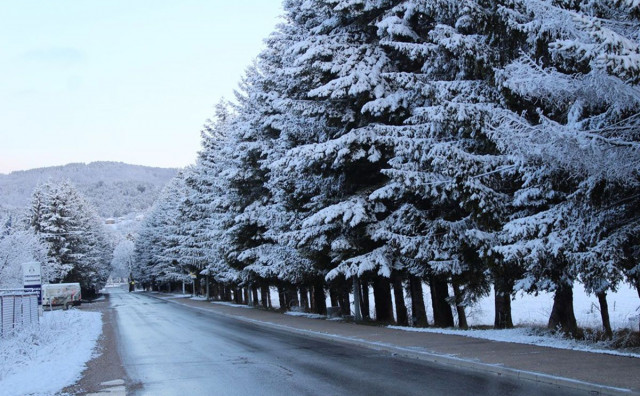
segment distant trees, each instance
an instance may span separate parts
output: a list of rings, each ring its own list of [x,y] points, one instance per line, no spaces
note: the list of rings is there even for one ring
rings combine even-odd
[[[22,223],[13,215],[7,215],[5,216],[0,216],[0,288],[22,288],[23,284],[23,274],[22,265],[31,262],[38,262],[42,264],[41,269],[41,274],[44,282],[56,276],[49,264],[47,253],[47,247],[39,237],[31,230],[25,228]]]
[[[133,241],[127,238],[125,238],[117,244],[113,251],[111,263],[112,274],[117,277],[126,278],[130,276],[134,266],[134,253],[135,246]]]
[[[510,302],[516,291],[556,293],[549,326],[578,335],[572,307],[572,286],[578,280],[599,297],[606,331],[606,293],[625,281],[639,287],[640,138],[638,124],[638,80],[640,52],[636,35],[640,7],[632,2],[517,0],[386,0],[382,1],[292,0],[285,2],[286,20],[267,41],[267,47],[247,73],[234,106],[218,108],[216,118],[205,127],[202,150],[195,166],[175,181],[172,194],[166,192],[135,243],[140,273],[157,282],[171,272],[176,280],[193,270],[210,277],[217,287],[217,297],[257,301],[259,286],[263,305],[268,306],[267,286],[278,286],[283,307],[299,305],[319,313],[325,312],[324,295],[328,291],[332,303],[350,312],[350,294],[362,300],[362,316],[369,317],[369,289],[374,289],[375,320],[427,326],[423,286],[430,288],[434,326],[454,326],[454,310],[460,327],[466,327],[465,307],[495,290],[495,328],[512,327]]]
[[[32,191],[40,184],[51,181],[56,182],[63,180],[70,180],[76,188],[95,209],[98,214],[104,218],[124,216],[128,214],[141,212],[149,208],[157,198],[163,186],[177,174],[178,170],[125,164],[116,162],[95,162],[87,164],[76,163],[60,166],[35,169],[24,171],[13,172],[7,175],[0,175],[0,187],[1,195],[0,208],[12,208],[21,209],[29,203]]]

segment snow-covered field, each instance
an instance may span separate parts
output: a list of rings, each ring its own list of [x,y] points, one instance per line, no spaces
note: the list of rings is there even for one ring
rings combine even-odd
[[[75,383],[79,380],[87,362],[92,358],[97,341],[102,331],[102,318],[99,312],[86,312],[72,309],[66,311],[62,310],[47,312],[41,317],[39,325],[17,332],[14,336],[0,339],[0,396],[21,395],[52,395]]]
[[[514,325],[547,324],[553,303],[553,293],[540,293],[536,296],[519,292],[512,304]],[[633,318],[640,314],[640,299],[636,290],[625,285],[617,292],[607,294],[611,324],[614,330],[637,325]],[[574,288],[574,308],[579,327],[601,328],[601,321],[598,302],[595,295],[588,296],[581,284],[576,284]],[[477,304],[469,309],[467,313],[470,325],[492,325],[494,318],[493,295],[483,299]]]

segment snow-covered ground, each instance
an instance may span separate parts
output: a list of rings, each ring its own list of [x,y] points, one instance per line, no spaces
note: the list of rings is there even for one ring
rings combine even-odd
[[[548,332],[542,332],[538,329],[530,327],[523,327],[511,329],[497,330],[493,329],[481,330],[476,330],[472,329],[468,330],[427,328],[418,328],[394,326],[389,326],[389,328],[398,329],[406,331],[430,333],[446,334],[497,341],[542,346],[560,349],[564,349],[585,351],[595,353],[602,353],[640,358],[640,354],[626,351],[621,351],[608,349],[605,344],[586,341],[579,341],[565,338],[558,334],[552,334]]]
[[[87,362],[92,358],[99,337],[102,331],[102,318],[99,312],[86,312],[72,309],[67,311],[61,310],[46,312],[40,318],[40,324],[18,332],[13,336],[0,339],[0,396],[21,395],[52,395],[75,383],[79,380]]]
[[[291,311],[285,312],[286,315],[295,316],[299,316],[311,318],[316,319],[323,319],[327,317],[324,315],[314,314],[310,313]]]
[[[518,293],[512,303],[512,314],[515,325],[546,325],[553,305],[553,293],[542,292],[537,295]],[[637,331],[637,322],[634,318],[640,315],[640,299],[636,290],[624,284],[616,293],[608,293],[607,298],[611,323],[613,330],[636,326]],[[601,325],[598,299],[595,295],[588,296],[581,284],[576,284],[574,288],[574,309],[577,320],[580,327],[599,329]],[[470,325],[492,325],[494,318],[494,305],[493,294],[482,299],[474,306],[467,309],[468,320]]]
[[[229,302],[221,301],[212,301],[212,303],[222,305],[232,306],[242,308],[253,308],[253,307],[246,305],[242,304],[237,304]]]

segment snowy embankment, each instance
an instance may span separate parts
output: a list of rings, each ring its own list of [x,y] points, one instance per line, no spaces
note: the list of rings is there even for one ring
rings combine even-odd
[[[92,358],[99,337],[102,331],[102,318],[99,312],[85,312],[73,310],[46,312],[40,319],[40,324],[19,332],[11,337],[0,339],[0,396],[19,395],[52,395],[75,383],[79,380],[87,362]]]

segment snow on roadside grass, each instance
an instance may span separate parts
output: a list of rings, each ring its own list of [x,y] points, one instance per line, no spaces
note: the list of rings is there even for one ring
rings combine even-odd
[[[214,304],[230,306],[234,307],[241,308],[253,309],[255,307],[251,306],[242,304],[238,304],[222,301],[213,301],[210,303]]]
[[[169,294],[169,297],[174,298],[190,298],[193,296],[190,294]]]
[[[315,319],[327,319],[326,315],[315,314],[311,313],[301,312],[292,311],[288,311],[284,314],[291,316],[297,316],[310,318]]]
[[[86,312],[72,309],[67,311],[59,310],[45,313],[40,319],[40,324],[16,333],[14,336],[0,339],[0,396],[17,395],[51,395],[61,391],[64,387],[72,385],[80,379],[86,363],[91,359],[98,339],[102,332],[102,318],[99,312]]]
[[[416,332],[446,334],[504,342],[534,345],[562,349],[576,350],[594,353],[599,353],[631,357],[640,358],[640,354],[631,352],[627,352],[608,349],[602,344],[575,340],[565,338],[558,334],[544,333],[539,329],[528,327],[498,330],[494,329],[480,330],[473,329],[469,330],[440,329],[432,328],[417,328],[398,326],[388,326],[388,328],[406,331]]]

